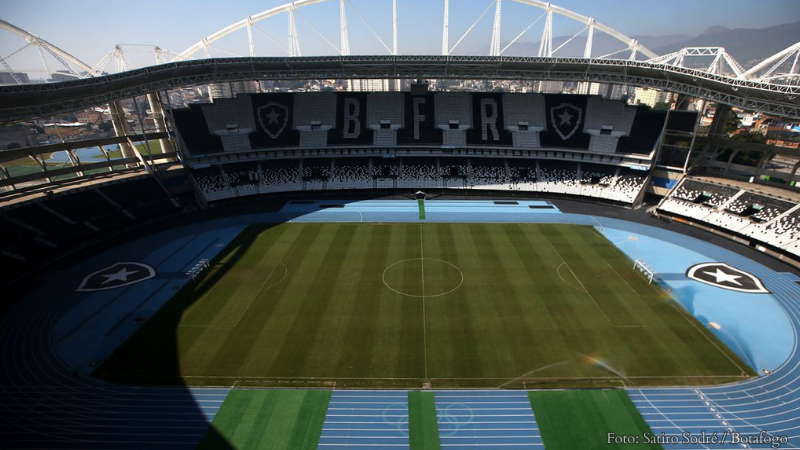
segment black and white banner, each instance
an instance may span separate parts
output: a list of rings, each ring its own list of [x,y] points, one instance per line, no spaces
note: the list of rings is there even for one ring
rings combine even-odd
[[[555,147],[583,149],[588,149],[591,137],[583,132],[586,119],[587,96],[579,95],[545,94],[545,105],[546,131],[540,133],[540,139],[542,147]]]
[[[269,94],[259,94],[251,96],[254,117],[257,131],[250,134],[251,148],[285,147],[299,145],[299,133],[293,129],[293,120],[294,94],[288,93],[271,93]]]
[[[435,94],[431,93],[421,96],[416,96],[406,92],[404,99],[405,104],[404,113],[404,122],[403,127],[397,131],[397,141],[399,145],[434,145],[438,146],[443,144],[442,130],[436,127],[435,120]]]

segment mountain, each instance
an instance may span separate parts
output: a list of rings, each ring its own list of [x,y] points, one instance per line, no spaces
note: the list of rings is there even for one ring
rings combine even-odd
[[[692,38],[692,35],[678,34],[672,34],[674,35],[658,36],[639,36],[635,35],[631,37],[637,40],[642,45],[649,49],[651,49],[668,46],[677,43],[686,41]]]
[[[800,41],[800,21],[761,29],[728,29],[724,27],[712,27],[695,37],[686,40],[649,48],[659,54],[665,54],[673,52],[685,47],[712,47],[721,46],[741,64],[746,68],[751,67],[762,60]]]
[[[762,60],[800,41],[800,21],[761,29],[731,29],[721,26],[712,26],[696,36],[677,34],[661,36],[630,36],[660,56],[686,47],[722,47],[746,68],[751,67]],[[569,41],[572,36],[553,37],[553,50],[563,46],[558,52],[558,56],[583,56],[585,36],[580,36]],[[596,33],[593,40],[593,55],[598,56],[611,54],[623,49],[625,45],[604,33]],[[538,56],[539,41],[517,41],[502,53],[507,56]],[[488,54],[488,45],[473,48],[463,47],[453,54]],[[618,53],[619,56],[627,56],[627,51]],[[505,47],[508,43],[502,43],[501,48]]]
[[[585,34],[570,40],[571,36],[558,36],[553,38],[553,50],[559,49],[556,54],[560,56],[567,56],[578,57],[583,55],[586,39]],[[593,55],[598,56],[612,54],[621,50],[625,49],[625,45],[614,38],[604,33],[597,32],[593,39]],[[631,36],[639,41],[641,45],[651,49],[655,46],[665,46],[691,39],[690,35],[676,34],[663,36]],[[508,56],[538,56],[539,41],[517,41],[502,54]],[[472,49],[465,47],[462,52],[457,52],[453,54],[488,54],[488,45],[480,48]],[[627,49],[618,55],[627,56]],[[508,42],[501,43],[501,48],[505,48]]]

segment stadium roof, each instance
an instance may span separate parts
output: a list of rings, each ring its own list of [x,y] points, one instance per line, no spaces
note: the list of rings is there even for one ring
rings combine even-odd
[[[56,113],[84,108],[161,90],[213,83],[243,80],[352,79],[367,78],[533,80],[588,81],[654,88],[793,119],[800,119],[800,86],[768,83],[713,74],[700,70],[669,66],[650,62],[609,59],[480,56],[326,56],[322,57],[264,57],[220,58],[175,62],[104,76],[58,83],[0,86],[0,121],[5,122],[48,116]]]

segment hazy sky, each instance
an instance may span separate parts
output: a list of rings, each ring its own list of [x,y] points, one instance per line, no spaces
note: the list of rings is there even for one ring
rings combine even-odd
[[[93,66],[117,44],[153,44],[175,52],[184,50],[204,37],[246,17],[285,3],[285,0],[198,0],[184,1],[162,0],[84,0],[80,1],[0,0],[0,18],[53,43]],[[554,4],[595,19],[629,36],[637,35],[698,34],[710,26],[719,25],[731,28],[757,28],[800,20],[800,0],[600,0],[555,0]],[[438,54],[441,50],[443,0],[398,0],[400,54]],[[372,34],[356,12],[360,13],[387,45],[391,47],[391,0],[349,0],[347,12],[352,54],[386,54],[384,47]],[[334,49],[316,34],[315,29],[335,45],[339,46],[338,0],[301,8],[297,20],[303,55],[334,54]],[[542,10],[506,0],[503,4],[503,41],[508,42],[535,20],[540,19],[520,41],[538,42],[542,31]],[[285,46],[287,41],[287,20],[285,15],[259,22],[253,32],[258,53],[262,55],[287,54],[266,35]],[[450,46],[454,43],[493,1],[487,0],[451,0]],[[30,65],[41,65],[37,51],[29,48],[9,58],[10,54],[26,44],[24,40],[0,29],[0,54],[16,70],[30,70]],[[492,7],[454,53],[474,52],[488,48],[493,12]],[[246,33],[240,31],[214,44],[218,47],[240,54],[247,54]],[[554,32],[555,36],[576,34],[582,27],[575,22],[555,15]],[[129,54],[133,64],[139,58],[152,58],[150,53]],[[225,56],[223,51],[213,51],[213,56]]]

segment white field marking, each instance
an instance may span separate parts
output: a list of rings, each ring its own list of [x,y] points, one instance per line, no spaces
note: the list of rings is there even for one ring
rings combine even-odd
[[[424,358],[424,371],[425,379],[429,378],[428,377],[427,350],[426,316],[425,289],[424,264],[423,233],[422,223],[420,226],[420,251],[422,287],[422,300],[423,322],[423,336]],[[462,282],[463,280],[463,274],[462,276]]]
[[[616,327],[606,314],[589,291],[585,287],[581,281],[574,272],[566,261],[560,254],[555,246],[547,239],[545,239],[551,247],[557,253],[559,257],[566,266],[570,271],[581,286],[583,290],[589,297],[600,311],[603,316],[612,327]]]
[[[701,330],[697,326],[683,309],[675,305],[676,301],[671,301],[673,302],[669,302],[671,306],[677,310],[689,323],[711,343],[720,351],[729,361],[743,373],[747,372],[740,366],[725,352],[708,336]]]
[[[597,227],[595,228],[599,231],[604,229],[603,225],[593,216],[590,216],[594,222],[598,224],[599,227]]]
[[[408,259],[404,259],[396,262],[388,266],[384,271],[382,275],[382,281],[385,286],[392,291],[400,295],[416,298],[422,298],[424,297],[421,295],[411,294],[403,292],[392,287],[385,281],[385,274],[393,267],[399,264],[411,261],[415,261],[421,258],[412,258]],[[440,297],[453,292],[459,288],[463,284],[464,278],[464,274],[456,265],[444,260],[432,258],[425,258],[431,261],[437,261],[448,265],[456,269],[460,275],[460,281],[456,287],[446,292],[430,295],[432,294],[425,294],[424,298],[429,298]]]
[[[276,285],[285,279],[288,274],[288,267],[283,263],[280,260],[277,265],[273,269],[268,276],[264,281],[259,289],[253,296],[244,311],[240,315],[236,322],[232,326],[237,326],[243,317],[244,317],[256,298],[261,292],[272,287]],[[265,288],[266,283],[270,280],[278,266],[282,266],[284,270],[283,276],[277,281],[271,284]]]
[[[231,376],[217,375],[126,375],[126,377],[137,378],[234,378],[241,381],[254,380],[318,380],[335,382],[335,380],[419,380],[422,378],[416,377],[341,377],[337,376],[325,377],[286,377],[252,376],[244,377],[232,375]],[[695,378],[706,378],[710,379],[721,378],[758,378],[747,375],[665,375],[661,376],[656,375],[652,376],[628,376],[629,379],[672,379]],[[553,377],[526,377],[523,379],[548,380],[570,380],[574,379],[595,380],[619,380],[619,376],[594,376],[590,377],[576,376],[557,376]],[[511,380],[511,378],[505,377],[435,377],[430,380]],[[457,388],[455,389],[439,389],[442,390],[461,390]],[[390,389],[386,391],[398,390],[396,389]],[[692,386],[686,386],[686,388],[692,388]],[[367,387],[362,390],[369,390]]]
[[[519,377],[510,380],[498,386],[498,388],[502,388],[507,385],[516,381],[523,379],[536,372],[548,369],[548,368],[564,364],[570,363],[575,361],[562,361],[560,362],[552,363],[533,370]]]
[[[611,268],[614,273],[618,275],[618,276],[632,291],[641,297],[638,293],[622,276],[610,263],[604,259],[604,262]]]
[[[566,265],[566,262],[562,262],[558,267],[557,269],[557,273],[559,277],[564,283],[577,290],[582,292],[586,292],[585,290],[578,286],[573,285],[573,284],[568,282],[561,274],[560,272],[562,267]]]

